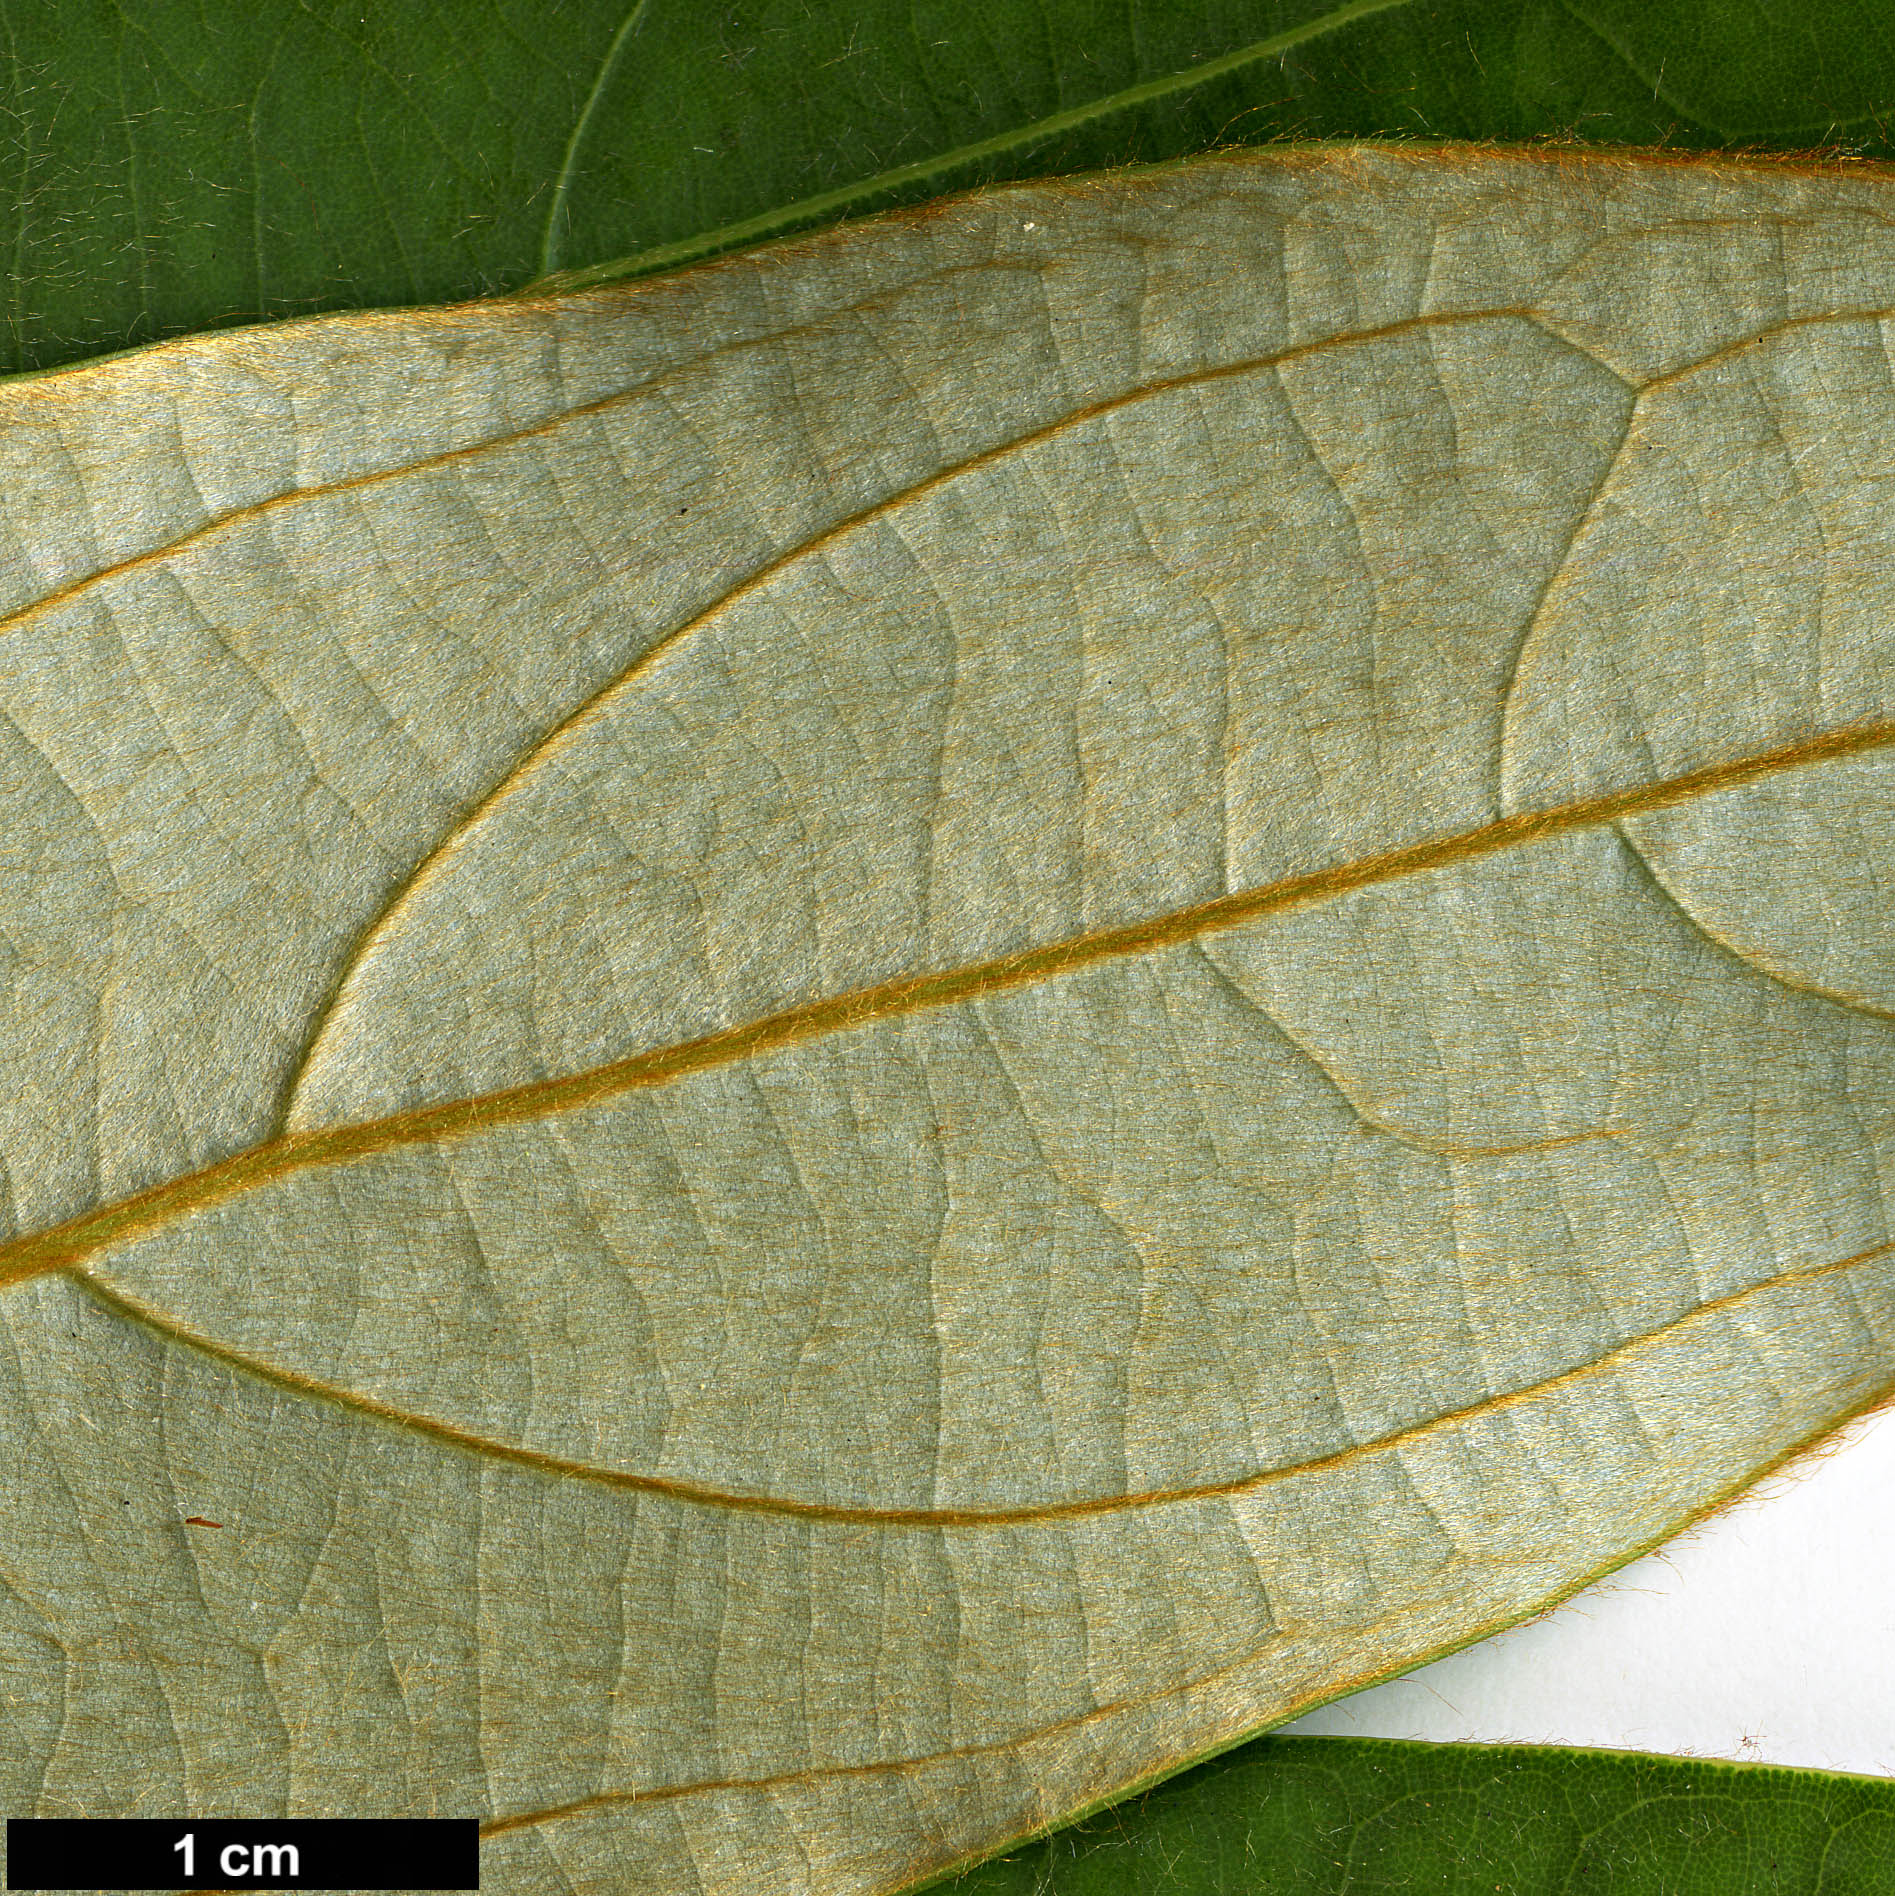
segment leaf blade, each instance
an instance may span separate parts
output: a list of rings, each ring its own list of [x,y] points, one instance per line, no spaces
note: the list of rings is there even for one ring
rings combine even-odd
[[[29,919],[67,1013],[17,1006],[9,1100],[12,1505],[41,1529],[8,1633],[101,1650],[93,1707],[13,1757],[32,1796],[99,1807],[125,1797],[475,1808],[507,1880],[674,1884],[713,1859],[724,1887],[890,1887],[1531,1611],[1645,1547],[1887,1389],[1884,1029],[1831,997],[1872,967],[1889,800],[1869,384],[1878,179],[1799,171],[1347,152],[989,196],[659,285],[547,306],[340,320],[181,346],[8,395],[46,470],[91,478],[30,528],[61,563],[17,562],[10,827],[46,900]],[[1862,898],[1831,923],[1706,872],[1793,846],[1822,819],[1821,871]],[[124,1176],[32,1163],[68,1044],[102,1063],[91,1136]],[[1757,501],[1762,411],[1791,445],[1844,386],[1840,473],[1797,461],[1801,510]],[[149,1739],[137,1780],[72,1734],[104,1715]],[[1752,225],[1802,244],[1791,306]],[[1842,624],[1824,668],[1804,663],[1810,599]],[[107,1412],[115,1452],[75,1457],[70,1419]],[[1713,471],[1745,528],[1679,502]],[[260,398],[293,420],[224,452]],[[107,875],[61,882],[85,824]],[[1836,564],[1812,591],[1801,534]]]
[[[440,302],[519,286],[557,262],[575,268],[663,269],[838,214],[985,183],[1297,138],[1586,138],[1643,144],[1802,146],[1838,138],[1871,156],[1889,155],[1879,17],[1840,0],[1808,8],[1788,35],[1738,9],[1585,7],[1489,0],[1369,13],[1315,3],[1218,5],[1187,16],[1060,0],[1029,41],[1011,7],[917,15],[891,6],[816,6],[798,15],[632,13],[616,0],[523,12],[502,0],[444,18],[417,0],[362,16],[270,0],[210,39],[184,0],[81,13],[48,2],[15,8],[5,35],[4,98],[13,123],[6,366],[25,373],[188,329],[362,305]]]
[[[1277,1739],[1235,1753],[1057,1839],[943,1885],[991,1896],[1016,1890],[1075,1892],[1139,1887],[1276,1896],[1276,1892],[1393,1891],[1422,1886],[1474,1890],[1496,1878],[1522,1893],[1565,1890],[1575,1876],[1592,1876],[1613,1891],[1729,1892],[1734,1896],[1819,1888],[1868,1889],[1887,1871],[1889,1787],[1881,1780],[1555,1748],[1402,1745],[1392,1741]],[[1310,1837],[1335,1840],[1327,1851],[1306,1847]]]

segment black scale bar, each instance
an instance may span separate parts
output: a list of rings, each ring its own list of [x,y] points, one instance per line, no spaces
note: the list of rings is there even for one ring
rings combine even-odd
[[[10,1891],[252,1889],[469,1891],[479,1889],[479,1827],[476,1819],[289,1819],[285,1820],[7,1819],[7,1887]]]

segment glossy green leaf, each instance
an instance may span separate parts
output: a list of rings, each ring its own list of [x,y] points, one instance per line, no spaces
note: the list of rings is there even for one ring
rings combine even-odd
[[[0,1766],[8,1811],[455,1811],[484,1819],[494,1889],[887,1890],[1533,1611],[1660,1538],[1895,1385],[1888,1171],[1895,1154],[1895,968],[1884,923],[1895,819],[1889,185],[1877,174],[1359,151],[1245,160],[991,194],[670,279],[561,299],[332,319],[182,343],[0,391],[0,834],[6,854],[0,1132],[5,1182],[1,1643],[20,1685]]]
[[[1895,1783],[1806,1772],[1549,1748],[1414,1745],[1362,1740],[1265,1739],[1006,1859],[988,1863],[950,1886],[957,1896],[1382,1896],[1677,1896],[1879,1896],[1895,1884]]]
[[[703,7],[662,0],[377,0],[265,0],[207,11],[197,0],[15,0],[0,23],[0,252],[7,260],[1,365],[27,369],[211,324],[335,307],[447,300],[517,286],[547,270],[633,261],[647,269],[817,222],[983,182],[1298,137],[1545,137],[1802,148],[1830,140],[1882,155],[1894,92],[1888,14],[1870,0],[1810,0],[1792,11],[1735,0],[1153,0],[1127,7],[1098,0],[824,0]]]

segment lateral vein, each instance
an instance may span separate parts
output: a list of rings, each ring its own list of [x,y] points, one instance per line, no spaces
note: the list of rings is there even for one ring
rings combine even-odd
[[[102,1306],[183,1347],[298,1396],[321,1401],[463,1452],[527,1468],[546,1476],[650,1495],[717,1512],[754,1513],[833,1524],[920,1530],[1000,1530],[1241,1497],[1285,1482],[1346,1468],[1372,1455],[1400,1450],[1448,1430],[1517,1408],[1614,1369],[1661,1339],[1776,1290],[1856,1270],[1895,1253],[1895,1240],[1825,1263],[1792,1267],[1717,1298],[1708,1299],[1598,1355],[1538,1380],[1344,1448],[1218,1481],[1004,1508],[909,1508],[836,1504],[724,1489],[678,1479],[617,1469],[503,1442],[265,1361],[205,1337],[82,1268],[66,1273]]]
[[[479,1827],[482,1842],[512,1831],[580,1818],[615,1808],[739,1790],[769,1791],[793,1784],[912,1771],[969,1757],[1016,1752],[1025,1744],[1094,1725],[1198,1691],[1232,1677],[1302,1629],[1294,1625],[1274,1627],[1260,1644],[1191,1676],[1146,1691],[1130,1693],[1037,1727],[994,1739],[944,1747],[939,1752],[788,1769],[751,1778],[706,1779],[682,1784],[604,1790],[556,1804],[484,1819]],[[1734,1496],[1806,1453],[1838,1426],[1887,1402],[1890,1386],[1874,1389],[1801,1439],[1788,1444],[1765,1465],[1726,1487],[1688,1515],[1664,1524],[1646,1540],[1592,1570],[1570,1577],[1547,1606],[1555,1605],[1657,1547],[1692,1522],[1706,1518]],[[1278,1725],[1412,1665],[1447,1656],[1448,1649],[1409,1655],[1404,1662],[1331,1681],[1291,1699],[1270,1722]],[[1371,1634],[1401,1615],[1400,1610],[1372,1616],[1354,1630]],[[1492,1620],[1480,1632],[1498,1632],[1506,1622]]]
[[[1503,321],[1530,323],[1561,344],[1586,353],[1530,306],[1499,305],[1470,311],[1425,313],[1143,383],[1054,417],[1042,425],[944,467],[875,501],[766,560],[698,610],[666,631],[624,668],[607,679],[545,732],[464,811],[395,886],[355,938],[316,1013],[281,1093],[276,1132],[288,1131],[302,1086],[316,1062],[361,967],[390,924],[499,802],[543,762],[573,740],[615,695],[646,679],[669,652],[789,570],[866,528],[966,477],[1086,424],[1171,393],[1273,370],[1324,353],[1386,341],[1415,332]],[[1634,389],[1627,430],[1645,394],[1786,333],[1807,327],[1878,319],[1895,314],[1893,309],[1835,311],[1784,320]],[[1513,686],[1510,676],[1501,704],[1503,774]],[[588,413],[626,398],[616,395],[577,413]],[[1516,674],[1525,651],[1524,641],[1512,661]],[[1584,526],[1584,511],[1573,528],[1575,538]],[[544,432],[555,424],[545,422],[529,432]],[[1601,488],[1610,477],[1611,465],[1600,476]]]
[[[660,636],[624,668],[612,675],[534,742],[442,835],[396,886],[360,932],[340,966],[281,1093],[282,1104],[277,1131],[288,1130],[302,1085],[315,1065],[357,973],[390,924],[488,814],[533,771],[575,738],[612,698],[647,678],[675,648],[790,570],[854,534],[955,483],[1074,429],[1164,395],[1273,370],[1314,354],[1392,339],[1419,329],[1499,321],[1535,322],[1533,311],[1500,306],[1479,311],[1413,318],[1145,383],[1062,414],[1039,427],[943,467],[782,550]]]

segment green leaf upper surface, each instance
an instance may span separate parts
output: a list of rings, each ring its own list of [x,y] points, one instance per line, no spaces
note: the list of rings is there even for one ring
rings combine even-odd
[[[1814,170],[1343,149],[1012,189],[592,295],[322,320],[182,343],[0,391],[0,837],[5,857],[0,1408],[0,1639],[23,1685],[0,1764],[7,1810],[478,1814],[494,1889],[888,1890],[1532,1611],[1668,1533],[1891,1387],[1895,781],[1889,183]]]
[[[1356,1740],[1266,1739],[951,1885],[961,1896],[1336,1896],[1645,1896],[1880,1896],[1895,1883],[1895,1784],[1804,1772],[1558,1749],[1418,1745]]]
[[[708,8],[664,0],[267,1],[207,9],[200,0],[15,0],[0,23],[0,255],[7,262],[1,366],[28,369],[207,325],[335,307],[439,301],[515,287],[551,268],[675,262],[835,217],[996,179],[1172,156],[1287,136],[1516,138],[1577,133],[1594,140],[1803,147],[1828,140],[1879,155],[1892,96],[1889,15],[1871,0],[1813,0],[1788,12],[1729,0],[1198,0],[1198,4],[991,0],[831,0]]]

